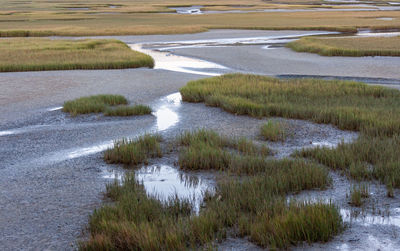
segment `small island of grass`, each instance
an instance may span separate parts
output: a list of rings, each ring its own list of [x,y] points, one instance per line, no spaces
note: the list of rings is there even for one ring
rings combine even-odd
[[[395,37],[321,37],[317,38],[311,37],[305,37],[287,44],[287,47],[298,52],[305,52],[316,53],[322,56],[344,56],[351,57],[374,56],[400,56],[400,35]]]

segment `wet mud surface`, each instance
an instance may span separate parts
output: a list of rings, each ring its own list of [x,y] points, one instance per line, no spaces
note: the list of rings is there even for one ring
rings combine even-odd
[[[126,172],[121,166],[106,165],[102,158],[102,151],[112,145],[113,141],[125,137],[134,137],[147,132],[160,132],[165,140],[172,140],[183,131],[199,128],[208,128],[229,136],[244,136],[274,149],[275,157],[282,158],[303,147],[329,146],[333,147],[341,141],[351,141],[357,137],[357,133],[341,131],[330,125],[320,125],[305,121],[274,118],[288,125],[289,135],[285,143],[274,143],[262,141],[259,135],[259,127],[268,120],[229,114],[218,108],[207,107],[203,104],[182,103],[177,90],[189,81],[205,77],[216,70],[196,67],[190,73],[179,70],[145,69],[95,71],[72,71],[0,73],[0,178],[0,245],[3,250],[28,249],[76,250],[76,241],[86,237],[85,227],[90,213],[102,204],[105,185]],[[284,48],[265,50],[261,44],[235,46],[207,46],[199,48],[187,48],[173,49],[174,53],[221,65],[227,68],[226,72],[254,72],[273,75],[284,74],[324,74],[337,77],[345,76],[400,79],[398,72],[393,70],[400,65],[398,59],[383,58],[359,59],[367,66],[369,61],[369,73],[362,66],[347,74],[345,61],[330,62],[311,55],[291,52]],[[167,156],[163,158],[155,160],[147,167],[142,167],[136,174],[138,179],[143,181],[148,192],[153,195],[158,195],[161,199],[179,191],[182,196],[194,194],[197,201],[201,200],[201,191],[214,186],[214,173],[182,173],[174,164],[177,156]],[[101,115],[88,115],[71,117],[59,110],[65,100],[101,93],[121,94],[127,97],[130,102],[150,105],[154,112],[150,115],[128,118],[107,118]],[[350,248],[377,247],[365,243],[372,238],[378,239],[380,244],[400,246],[397,240],[393,238],[393,224],[367,225],[358,221],[329,244],[307,246],[303,248],[332,249],[345,244]],[[139,44],[181,41],[239,38],[246,41],[250,38],[271,36],[278,37],[298,36],[304,33],[299,31],[214,31],[206,33],[183,35],[153,36],[126,36],[118,38],[129,44]],[[345,210],[350,210],[345,197],[350,185],[349,181],[338,174],[332,173],[334,181],[333,187],[327,191],[303,193],[297,196],[313,196],[334,199]],[[377,204],[389,205],[389,210],[393,217],[400,213],[398,199],[386,199],[384,188],[378,184],[370,190],[376,194]],[[256,247],[247,241],[229,238],[219,246],[224,250],[248,250]],[[302,65],[301,60],[310,62],[306,71]],[[378,71],[387,65],[386,74]],[[323,70],[329,63],[334,65]],[[389,82],[393,87],[397,87],[396,83]]]

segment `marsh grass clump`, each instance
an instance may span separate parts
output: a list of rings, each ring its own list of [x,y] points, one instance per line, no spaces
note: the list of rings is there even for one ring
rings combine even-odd
[[[358,185],[353,185],[351,189],[350,190],[350,204],[356,207],[360,207],[364,203],[364,199],[367,198],[369,198],[369,188],[367,184],[360,184]]]
[[[282,122],[278,122],[268,121],[268,122],[262,125],[260,129],[260,133],[263,139],[266,140],[275,142],[278,141],[283,141],[286,139],[287,135],[285,128],[285,126]]]
[[[318,165],[308,165],[302,160],[298,160],[298,164],[287,164],[290,160],[286,160],[286,164],[277,162],[271,168],[255,176],[249,176],[243,180],[229,178],[218,182],[215,193],[209,193],[205,196],[204,205],[198,214],[194,216],[190,201],[180,199],[176,196],[170,198],[166,201],[161,201],[146,194],[143,185],[136,181],[134,174],[128,174],[121,183],[117,181],[107,186],[106,195],[115,202],[96,210],[90,218],[89,227],[91,235],[88,241],[83,242],[79,245],[81,250],[96,250],[100,249],[123,250],[150,250],[154,249],[179,250],[196,249],[226,237],[228,229],[235,231],[240,236],[249,236],[251,241],[263,247],[282,248],[305,241],[310,242],[327,241],[343,229],[343,223],[337,208],[332,204],[286,201],[285,195],[307,189],[323,189],[331,183],[325,168]]]
[[[107,116],[125,116],[144,115],[151,114],[152,111],[150,107],[145,105],[134,105],[132,106],[118,106],[114,108],[109,107],[104,111],[104,115]]]
[[[298,52],[307,52],[316,53],[323,56],[348,56],[352,57],[373,56],[400,56],[400,37],[397,36],[393,37],[340,37],[342,38],[328,37],[321,38],[305,37],[289,43],[286,46]]]
[[[188,235],[190,234],[185,227],[189,227],[190,216],[192,212],[192,208],[190,202],[186,200],[181,200],[176,197],[170,198],[167,202],[163,203],[155,197],[149,197],[146,192],[142,184],[138,183],[135,179],[134,175],[129,175],[125,177],[122,185],[117,182],[108,185],[106,195],[116,202],[115,204],[104,206],[94,212],[89,221],[89,227],[91,234],[89,240],[80,244],[80,250],[154,250],[158,249],[175,250],[186,250],[188,243]]]
[[[262,161],[271,151],[265,146],[257,146],[251,141],[244,138],[239,138],[235,139],[222,136],[211,130],[200,129],[196,131],[182,133],[178,139],[178,143],[182,146],[180,152],[178,161],[181,168],[193,170],[226,170],[231,167],[233,163],[239,162],[244,163],[244,160],[250,161]]]
[[[15,38],[11,39],[5,39],[0,41],[0,72],[31,71],[65,70],[92,69],[120,69],[127,68],[148,67],[152,68],[154,65],[154,61],[150,56],[130,49],[127,45],[122,42],[117,40],[97,39],[75,40],[28,39],[20,38]]]
[[[114,143],[114,147],[106,150],[104,153],[104,160],[108,163],[114,164],[137,165],[143,163],[147,163],[148,158],[162,157],[162,152],[161,148],[160,143],[162,139],[160,135],[154,135],[146,134],[143,136],[141,136],[135,139],[123,139]]]
[[[150,107],[145,105],[137,105],[127,106],[128,102],[126,98],[120,95],[93,95],[95,96],[90,96],[78,98],[77,99],[65,102],[62,110],[71,114],[72,116],[76,116],[80,114],[99,113],[104,113],[105,116],[127,116],[144,115],[151,114],[152,111]]]
[[[90,96],[78,98],[77,99],[65,102],[63,107],[63,111],[69,113],[74,116],[79,114],[98,113],[104,112],[107,107],[110,106],[122,105],[126,105],[128,102],[126,98],[120,95],[96,95],[94,96]]]
[[[389,187],[396,188],[400,187],[400,159],[400,135],[397,134],[390,137],[385,136],[381,137],[361,136],[352,143],[340,143],[336,149],[322,147],[318,147],[314,149],[304,149],[296,155],[313,159],[335,170],[338,170],[352,178],[360,181],[364,180],[377,179]]]
[[[303,202],[301,203],[291,202],[288,207],[284,208],[282,212],[272,216],[272,217],[266,213],[259,215],[257,220],[250,226],[250,240],[263,247],[269,247],[272,249],[288,249],[290,245],[302,242],[312,243],[315,242],[327,242],[335,235],[341,232],[343,228],[341,217],[338,210],[335,205],[331,204],[317,203],[311,203]]]
[[[359,139],[351,143],[341,143],[336,149],[321,147],[301,151],[297,156],[311,158],[333,169],[342,171],[350,177],[359,180],[378,179],[383,183],[394,188],[400,187],[400,149],[400,91],[378,86],[372,86],[362,83],[343,81],[332,81],[313,79],[297,79],[283,80],[262,76],[238,74],[229,74],[218,77],[214,77],[190,82],[180,90],[184,101],[191,102],[201,102],[218,107],[235,114],[259,117],[269,117],[274,116],[295,119],[306,119],[317,123],[332,124],[343,130],[360,131]]]

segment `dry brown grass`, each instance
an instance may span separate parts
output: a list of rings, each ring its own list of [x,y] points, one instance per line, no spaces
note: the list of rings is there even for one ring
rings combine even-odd
[[[96,69],[114,69],[144,67],[153,67],[154,63],[153,59],[149,56],[132,50],[125,44],[117,40],[94,39],[82,40],[56,40],[32,38],[33,39],[23,38],[15,38],[11,39],[2,39],[0,42],[0,72],[25,71],[56,70]]]
[[[228,9],[235,5],[254,5],[254,7],[241,7],[236,9],[260,8],[283,8],[314,7],[317,2],[309,1],[314,5],[299,5],[294,1],[288,5],[265,3],[261,1],[242,1],[224,0],[211,2],[215,7],[210,6],[210,2],[202,1],[177,1],[165,2],[160,0],[146,1],[118,1],[112,4],[121,6],[117,8],[110,8],[109,3],[96,0],[88,1],[79,1],[60,3],[52,3],[35,0],[30,4],[21,1],[21,4],[16,4],[10,0],[6,0],[1,11],[5,14],[0,16],[0,36],[37,36],[60,35],[76,36],[85,35],[115,35],[188,33],[201,32],[211,28],[260,29],[314,29],[353,31],[357,28],[366,27],[377,29],[394,28],[400,27],[400,13],[395,11],[363,12],[352,11],[342,12],[338,11],[320,12],[264,13],[241,13],[198,15],[183,15],[160,13],[153,13],[171,11],[165,6],[176,5],[208,5],[207,8]],[[379,20],[375,18],[384,16],[396,18],[390,21]],[[81,8],[90,8],[69,10],[72,5]]]
[[[298,52],[308,52],[317,53],[324,56],[400,56],[400,37],[361,37],[321,38],[314,38],[308,37],[289,43],[287,46]]]

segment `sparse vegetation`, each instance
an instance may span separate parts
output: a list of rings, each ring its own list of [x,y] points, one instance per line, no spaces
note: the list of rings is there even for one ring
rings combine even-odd
[[[148,158],[162,157],[162,153],[160,143],[161,139],[161,135],[153,135],[147,134],[134,139],[123,139],[114,143],[114,147],[105,151],[104,154],[104,160],[108,163],[112,163],[114,164],[119,163],[127,165],[137,165],[143,163],[147,163]]]
[[[369,188],[367,184],[359,184],[357,185],[353,185],[350,191],[350,204],[356,207],[360,207],[364,202],[364,199],[369,197]]]
[[[298,52],[307,52],[316,53],[323,56],[348,56],[352,57],[371,56],[400,56],[400,37],[348,37],[334,38],[330,37],[326,38],[319,38],[305,37],[296,41],[290,42],[286,46]]]
[[[145,54],[131,50],[127,45],[120,41],[116,40],[95,39],[79,40],[62,40],[40,39],[30,39],[16,38],[14,39],[2,39],[0,42],[0,72],[29,71],[66,70],[89,69],[115,69],[145,67],[154,67],[154,60],[149,56]]]
[[[264,140],[272,141],[276,142],[277,141],[284,141],[286,138],[287,134],[285,130],[284,126],[281,122],[277,122],[269,121],[267,123],[263,124],[260,130],[261,131],[260,133],[261,135]]]
[[[142,115],[151,114],[152,111],[150,107],[145,105],[135,105],[133,106],[119,106],[115,108],[108,107],[105,111],[104,114],[106,116],[125,116]]]

